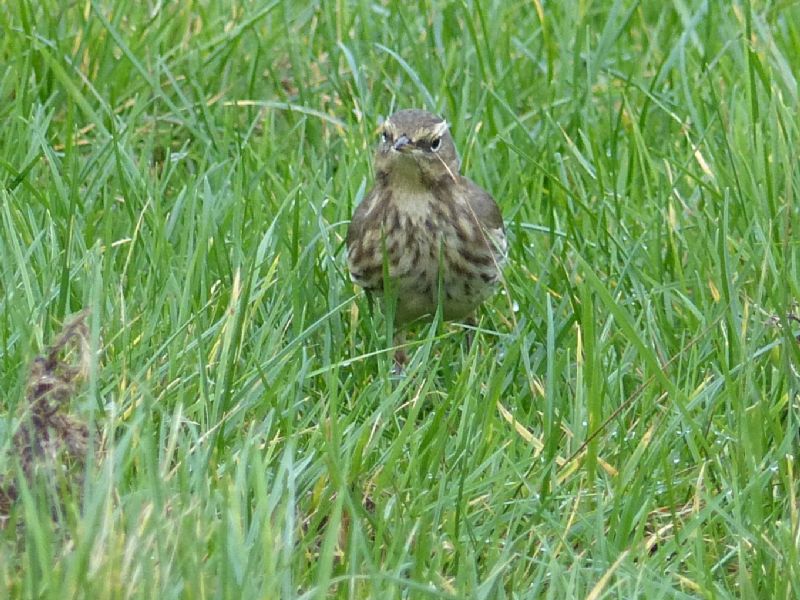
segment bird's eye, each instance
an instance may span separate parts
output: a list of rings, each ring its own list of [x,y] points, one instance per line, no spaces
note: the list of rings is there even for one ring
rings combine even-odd
[[[381,139],[384,143],[388,143],[391,142],[391,138],[390,134],[386,131],[383,131],[381,135]]]
[[[436,152],[440,149],[441,145],[441,137],[438,137],[431,141],[430,146],[431,150],[435,152]]]

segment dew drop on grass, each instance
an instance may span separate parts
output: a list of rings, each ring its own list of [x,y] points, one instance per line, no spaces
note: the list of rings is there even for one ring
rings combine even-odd
[[[512,309],[514,313],[520,312],[519,311],[519,305],[517,301],[514,301],[512,305]]]

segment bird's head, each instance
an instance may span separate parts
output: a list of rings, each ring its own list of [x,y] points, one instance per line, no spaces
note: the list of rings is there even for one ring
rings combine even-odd
[[[394,181],[422,182],[439,180],[443,177],[454,178],[459,169],[459,158],[446,121],[439,117],[426,111],[417,109],[407,109],[396,112],[382,123],[379,129],[380,140],[375,159],[376,170],[380,173],[384,173]]]

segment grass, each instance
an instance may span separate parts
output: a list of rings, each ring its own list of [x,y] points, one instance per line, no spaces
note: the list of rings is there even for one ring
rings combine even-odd
[[[19,423],[30,362],[54,339],[69,316],[88,307],[92,359],[86,383],[69,408],[89,424],[98,459],[88,461],[82,489],[65,493],[57,520],[31,487],[16,504],[0,534],[0,596],[53,598],[791,598],[800,595],[800,506],[798,502],[798,325],[788,316],[797,311],[800,251],[798,247],[800,5],[795,2],[516,2],[473,0],[452,3],[292,2],[62,2],[17,0],[0,13],[0,292],[0,473],[19,474],[10,440]],[[391,346],[383,319],[348,282],[342,242],[350,214],[371,183],[371,152],[378,117],[411,105],[437,110],[450,120],[467,173],[499,198],[511,240],[505,287],[482,311],[476,342],[467,352],[459,325],[419,326],[412,337],[412,362],[402,379],[390,376]]]

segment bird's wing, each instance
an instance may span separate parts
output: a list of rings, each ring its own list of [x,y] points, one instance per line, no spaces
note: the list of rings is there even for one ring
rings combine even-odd
[[[495,251],[495,258],[501,264],[505,261],[507,254],[507,242],[502,215],[498,205],[492,196],[482,188],[466,177],[461,177],[462,184],[466,186],[466,197],[473,215],[486,233]]]
[[[356,207],[351,218],[347,233],[346,244],[349,252],[351,252],[353,247],[357,244],[358,240],[362,238],[363,229],[367,216],[375,208],[376,196],[376,190],[374,187],[361,202]]]
[[[381,218],[375,211],[381,210],[378,204],[378,192],[377,187],[372,189],[356,208],[352,216],[348,229],[346,241],[347,251],[347,261],[352,280],[358,285],[367,290],[381,290],[383,285],[381,263],[376,261],[374,257],[369,256],[369,252],[364,243],[366,233],[365,229],[371,219]]]
[[[482,188],[466,177],[462,177],[462,182],[467,188],[466,198],[467,198],[471,209],[481,225],[488,230],[492,230],[499,229],[504,232],[504,226],[501,212],[496,202],[492,196]]]

